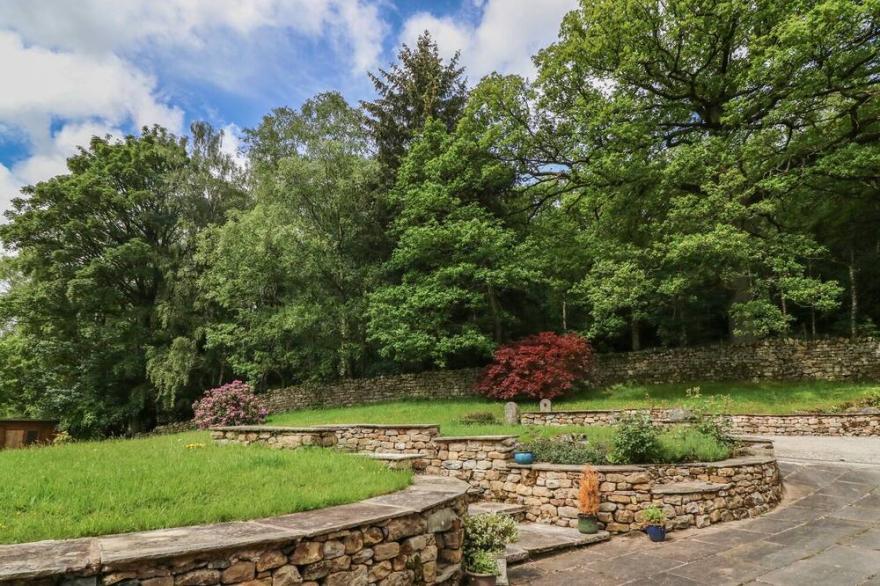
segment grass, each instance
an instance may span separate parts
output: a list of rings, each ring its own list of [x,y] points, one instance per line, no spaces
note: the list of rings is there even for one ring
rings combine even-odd
[[[328,449],[277,450],[259,446],[215,446],[205,431],[139,439],[76,443],[60,446],[0,451],[0,543],[14,543],[48,539],[70,538],[272,516],[352,502],[404,488],[411,482],[411,472],[388,470],[382,463]]]
[[[586,392],[571,398],[554,402],[554,410],[578,410],[665,407],[680,407],[688,403],[686,389],[699,385],[703,398],[729,395],[731,413],[780,414],[820,410],[830,410],[844,402],[864,397],[870,392],[880,390],[879,383],[811,382],[714,383],[647,385],[617,385],[606,389]],[[515,433],[522,432],[522,427],[499,424],[466,424],[461,421],[464,416],[477,412],[488,412],[494,414],[498,421],[503,421],[503,402],[476,397],[450,400],[428,400],[396,401],[355,407],[308,409],[277,414],[270,417],[270,423],[281,425],[310,425],[336,423],[432,423],[441,425],[441,434],[449,436]],[[538,403],[522,402],[519,407],[524,410],[538,410]]]

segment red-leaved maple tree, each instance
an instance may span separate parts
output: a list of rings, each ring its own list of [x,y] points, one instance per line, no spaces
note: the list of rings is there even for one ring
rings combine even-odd
[[[574,333],[561,335],[551,332],[542,332],[496,349],[492,363],[485,368],[476,385],[477,391],[493,398],[510,399],[517,397],[545,398],[552,399],[563,395],[573,387],[574,382],[586,376],[593,367],[593,349],[586,339]]]

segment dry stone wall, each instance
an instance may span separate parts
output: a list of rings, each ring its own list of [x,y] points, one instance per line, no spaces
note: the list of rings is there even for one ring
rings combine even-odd
[[[702,380],[880,380],[880,339],[852,339],[833,338],[813,341],[776,339],[744,344],[724,344],[696,347],[651,349],[637,352],[600,354],[590,383],[599,386],[629,382],[649,384],[658,383],[683,383]],[[271,412],[276,412],[321,406],[345,406],[411,398],[454,398],[472,395],[479,369],[462,369],[339,381],[332,383],[307,384],[269,391],[264,397]]]
[[[832,338],[817,340],[774,339],[742,344],[725,344],[667,349],[659,348],[636,352],[599,354],[593,382],[598,385],[632,382],[648,384],[673,383],[710,380],[880,380],[880,339],[863,339]]]
[[[431,399],[473,396],[473,386],[480,369],[459,369],[461,370],[430,371],[414,374],[407,374],[370,378],[344,380],[330,383],[312,383],[272,390],[263,397],[271,413],[312,407],[332,406],[337,407],[404,399]]]
[[[761,415],[745,414],[724,416],[730,421],[733,433],[744,434],[796,436],[804,435],[823,436],[880,436],[880,410],[868,410],[864,413],[772,415]],[[529,412],[521,414],[521,423],[525,425],[547,425],[552,426],[575,425],[611,425],[627,414],[649,414],[656,425],[667,425],[677,423],[685,413],[679,409],[654,409],[648,410],[557,411],[553,412]]]
[[[467,510],[466,484],[448,479],[423,477],[410,489],[358,503],[263,520],[192,527],[83,539],[0,546],[0,583],[21,586],[46,586],[58,584],[74,586],[212,586],[218,585],[279,586],[307,585],[349,586],[457,583],[460,574],[462,522]]]

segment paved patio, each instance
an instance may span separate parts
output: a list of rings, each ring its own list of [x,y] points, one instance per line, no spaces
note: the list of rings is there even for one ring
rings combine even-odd
[[[781,462],[787,490],[785,502],[774,511],[759,518],[722,524],[707,529],[673,532],[666,543],[654,544],[643,535],[616,538],[606,543],[510,568],[511,585],[665,585],[669,586],[746,584],[763,585],[880,585],[880,466],[812,460],[794,452],[790,452],[798,461]],[[865,440],[858,448],[880,450],[877,440]],[[848,459],[845,449],[840,456]]]

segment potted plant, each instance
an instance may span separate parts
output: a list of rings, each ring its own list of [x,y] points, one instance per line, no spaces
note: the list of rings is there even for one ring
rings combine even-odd
[[[464,539],[463,546],[464,568],[471,584],[478,584],[482,586],[494,585],[498,575],[506,571],[505,549],[507,544],[517,540],[518,534],[516,522],[510,516],[499,514],[483,514],[465,518],[464,524]]]
[[[496,559],[496,555],[491,552],[482,550],[477,550],[465,559],[465,571],[468,577],[469,584],[476,586],[495,586],[497,582],[498,573],[499,575]]]
[[[530,444],[518,444],[514,452],[514,459],[517,464],[524,465],[534,464],[535,456]]]
[[[599,481],[597,471],[591,466],[585,466],[581,475],[578,496],[578,529],[581,533],[588,534],[593,534],[598,532],[599,528],[597,516],[600,498],[599,493]]]
[[[666,529],[665,525],[666,519],[665,511],[656,505],[650,505],[643,510],[644,524],[644,528],[650,539],[655,542],[661,542],[665,540],[666,536]]]

